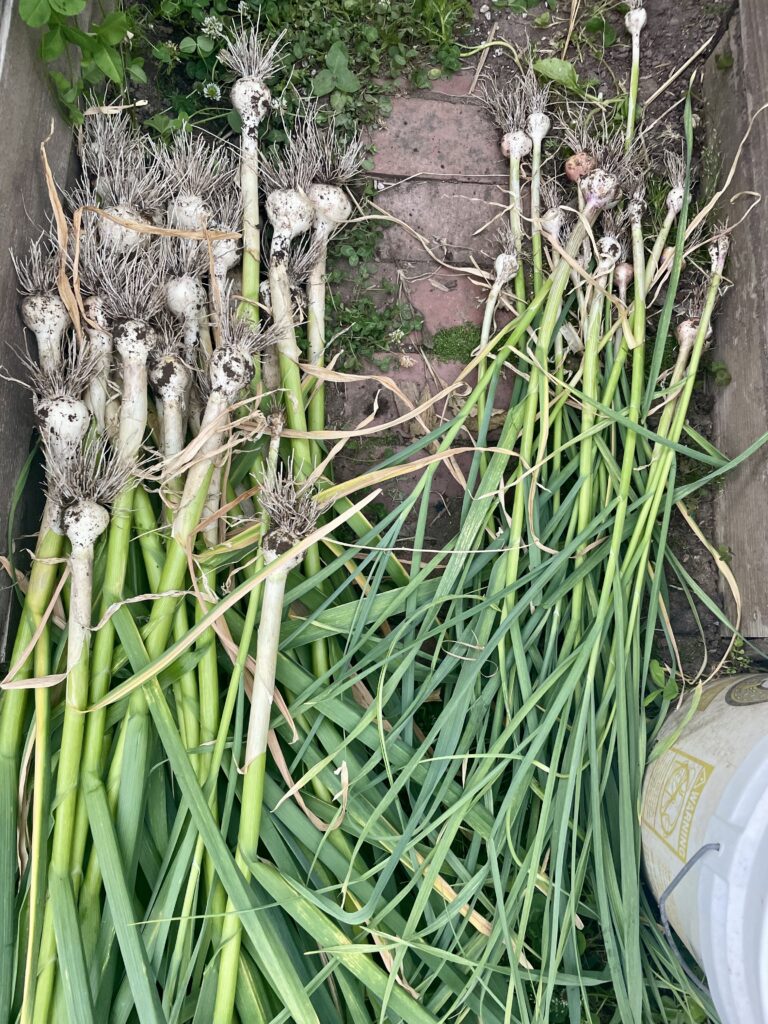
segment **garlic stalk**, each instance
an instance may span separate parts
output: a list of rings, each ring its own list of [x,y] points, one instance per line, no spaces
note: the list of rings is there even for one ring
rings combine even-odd
[[[531,235],[533,255],[533,280],[534,294],[540,288],[543,278],[542,246],[540,216],[541,208],[541,175],[542,145],[551,128],[551,120],[546,112],[549,90],[549,86],[539,86],[532,68],[527,72],[527,96],[529,112],[526,125],[532,146],[531,191]]]
[[[499,240],[502,250],[494,262],[494,279],[486,299],[479,347],[481,351],[486,348],[490,340],[496,310],[503,290],[510,281],[514,279],[518,271],[519,263],[514,239],[508,229],[502,232]],[[482,424],[485,413],[485,394],[478,398],[478,425]],[[487,357],[483,356],[478,364],[478,379],[482,379],[487,363]]]
[[[18,382],[31,389],[40,432],[50,462],[65,472],[75,459],[89,427],[90,417],[81,397],[92,368],[92,361],[72,344],[66,347],[62,358],[57,365],[44,367],[23,358],[29,379]],[[21,663],[20,656],[30,642],[46,610],[58,576],[63,543],[62,508],[51,487],[43,515],[30,573],[26,598],[10,660],[16,681],[47,673],[50,669],[46,639],[41,639],[34,654]],[[0,782],[6,797],[2,841],[13,854],[0,860],[0,877],[8,892],[15,889],[18,773],[18,751],[22,748],[30,693],[24,688],[5,692],[0,703]],[[45,882],[45,867],[48,832],[50,709],[50,690],[38,687],[35,691],[35,757],[33,795],[33,831],[29,876],[31,889],[42,893]],[[29,910],[29,936],[23,992],[22,1020],[29,1021],[39,961],[38,950],[42,921],[37,913],[38,901],[32,900]],[[13,935],[6,912],[0,912],[0,938],[13,949]],[[8,900],[0,904],[10,910],[14,901]]]
[[[269,566],[281,560],[264,580],[261,610],[257,636],[255,664],[252,679],[251,702],[246,739],[244,773],[236,861],[247,880],[250,875],[249,865],[257,860],[261,820],[270,718],[274,696],[276,670],[286,585],[289,574],[300,562],[300,557],[291,556],[291,550],[298,542],[312,533],[316,526],[319,509],[312,495],[299,493],[289,472],[284,475],[272,475],[265,480],[260,495],[260,504],[272,526],[263,541],[262,548],[265,566]],[[228,900],[221,944],[221,959],[213,1019],[219,1024],[232,1022],[242,931],[240,920],[232,903]]]
[[[196,366],[200,353],[205,361],[210,358],[212,347],[207,306],[207,292],[202,280],[209,267],[208,248],[201,240],[178,237],[163,239],[162,252],[163,274],[165,281],[165,295],[167,308],[182,323],[184,356],[190,366]]]
[[[96,360],[93,375],[89,383],[87,402],[98,427],[102,431],[106,430],[107,414],[107,407],[110,400],[109,381],[113,349],[113,339],[103,301],[100,296],[95,295],[84,299],[85,331],[89,351],[93,353]]]
[[[105,437],[101,435],[90,443],[86,442],[66,466],[58,463],[53,452],[45,453],[51,493],[63,507],[63,525],[71,546],[69,562],[71,578],[67,652],[67,674],[63,723],[57,772],[53,832],[49,872],[69,881],[71,871],[80,867],[72,864],[71,854],[80,782],[80,769],[89,693],[89,667],[92,601],[94,545],[110,524],[108,506],[127,485],[133,468],[110,450]],[[37,980],[34,1006],[35,1020],[48,1020],[56,966],[56,947],[50,901],[46,907],[41,940],[41,970]]]
[[[195,516],[190,510],[201,509],[200,492],[207,493],[210,473],[215,459],[227,433],[230,408],[239,394],[250,384],[254,371],[254,358],[275,341],[274,329],[260,330],[251,323],[237,316],[228,308],[218,322],[223,344],[213,352],[209,367],[210,390],[200,429],[204,439],[200,449],[200,456],[188,470],[178,514],[174,519],[173,536],[183,545],[197,525],[199,513]]]
[[[266,208],[273,230],[270,252],[269,279],[273,321],[278,331],[277,347],[287,422],[291,430],[306,434],[307,426],[299,367],[300,353],[296,339],[289,269],[292,242],[312,228],[314,217],[314,208],[307,194],[316,169],[316,149],[307,120],[296,126],[285,162],[267,167],[267,176],[272,188],[267,197]],[[295,468],[298,479],[307,476],[311,467],[311,452],[307,438],[297,437],[292,440]]]
[[[353,206],[344,188],[359,172],[365,156],[365,148],[359,135],[347,140],[342,136],[335,121],[331,120],[322,131],[316,128],[319,163],[315,178],[307,191],[314,208],[313,243],[317,250],[317,257],[309,272],[307,283],[308,322],[307,327],[308,363],[319,368],[324,365],[327,248],[330,238],[347,223],[353,212]],[[325,391],[323,382],[319,379],[314,382],[308,409],[309,430],[320,431],[325,428]]]
[[[162,411],[162,435],[161,440],[164,459],[168,462],[176,457],[184,448],[185,438],[186,406],[191,386],[191,373],[179,350],[174,337],[168,330],[162,334],[150,355],[149,378],[159,407]],[[178,479],[169,481],[169,485],[174,492],[181,484]]]
[[[237,238],[215,238],[210,241],[213,275],[209,287],[209,300],[211,311],[215,313],[221,309],[227,289],[228,274],[240,263],[241,245]],[[218,204],[213,214],[212,225],[216,230],[234,234],[240,232],[242,226],[243,208],[242,196],[239,183],[234,183],[219,196]]]
[[[163,294],[160,263],[153,248],[142,250],[118,260],[113,274],[103,279],[102,290],[104,309],[114,325],[113,332],[114,348],[120,358],[121,372],[121,397],[117,435],[117,446],[125,460],[135,457],[143,441],[147,426],[147,361],[158,336],[152,323],[162,308]]]
[[[54,238],[50,232],[44,232],[31,243],[28,253],[23,259],[11,254],[18,280],[19,290],[24,296],[21,305],[22,322],[32,331],[36,339],[40,366],[49,371],[59,365],[64,334],[70,323],[69,313],[57,290],[58,254]]]
[[[685,161],[680,154],[673,152],[665,152],[664,159],[669,188],[666,199],[666,211],[664,219],[646,264],[646,279],[648,287],[652,285],[655,275],[662,260],[669,235],[674,224],[682,209],[685,191],[686,171]]]
[[[515,243],[515,251],[519,258],[522,251],[524,236],[522,213],[521,161],[531,153],[533,142],[526,129],[526,110],[530,79],[524,78],[503,86],[496,78],[488,77],[483,84],[481,98],[494,122],[502,133],[500,148],[509,163],[509,210],[510,226]],[[520,266],[515,279],[517,297],[525,299],[525,280]]]
[[[631,45],[632,49],[630,81],[628,95],[627,122],[625,140],[625,147],[628,151],[633,144],[637,111],[637,102],[639,79],[640,57],[640,40],[641,34],[647,22],[647,14],[644,4],[644,0],[629,0],[629,9],[625,15],[625,26],[631,38]]]
[[[272,96],[267,82],[281,67],[282,33],[268,47],[263,44],[257,27],[235,34],[219,52],[218,60],[238,77],[231,90],[232,105],[239,115],[242,123],[240,146],[240,183],[243,207],[243,297],[251,303],[247,311],[251,317],[258,320],[260,257],[259,136],[260,127],[272,107]]]

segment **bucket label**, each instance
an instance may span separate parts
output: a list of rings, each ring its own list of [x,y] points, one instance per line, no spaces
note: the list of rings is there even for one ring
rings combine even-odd
[[[687,861],[691,828],[697,805],[708,780],[712,774],[714,766],[673,746],[665,757],[656,767],[649,778],[643,805],[643,824],[657,836],[673,854],[683,862]]]

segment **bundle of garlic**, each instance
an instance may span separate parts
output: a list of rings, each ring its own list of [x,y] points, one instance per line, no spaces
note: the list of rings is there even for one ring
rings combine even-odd
[[[68,252],[45,232],[17,264],[24,322],[37,343],[38,360],[26,362],[47,473],[47,499],[0,706],[0,886],[17,897],[0,900],[0,1022],[171,1021],[434,1024],[438,1021],[662,1020],[709,1011],[709,1004],[664,945],[640,887],[637,807],[648,742],[670,704],[649,666],[664,638],[671,675],[682,675],[664,604],[669,586],[694,584],[666,546],[669,516],[689,492],[674,475],[681,454],[721,474],[726,461],[684,428],[722,279],[728,234],[715,231],[707,264],[691,230],[690,106],[684,144],[651,170],[634,131],[642,4],[626,14],[634,48],[627,123],[618,126],[599,104],[569,110],[528,70],[512,88],[489,80],[484,93],[509,161],[509,218],[496,240],[472,387],[451,417],[356,480],[333,483],[324,405],[326,277],[330,246],[354,213],[347,187],[360,170],[365,147],[317,105],[303,104],[279,148],[260,153],[283,43],[252,27],[235,33],[221,52],[242,126],[238,163],[226,144],[183,132],[167,146],[148,142],[126,114],[89,113],[80,138],[84,179],[69,196]],[[477,430],[456,537],[435,552],[426,540],[437,466],[464,454],[473,415]],[[400,475],[416,479],[412,491],[372,527],[364,516],[379,483]],[[644,185],[666,173],[664,215],[649,213]],[[687,287],[674,363],[665,366],[668,333]],[[511,399],[495,418],[493,396],[511,366]],[[408,550],[408,572],[394,553]]]

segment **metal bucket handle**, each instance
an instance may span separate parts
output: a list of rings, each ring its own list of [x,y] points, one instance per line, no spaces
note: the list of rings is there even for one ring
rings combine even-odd
[[[709,989],[690,969],[679,949],[671,928],[666,908],[666,903],[677,887],[695,866],[707,853],[719,851],[721,847],[720,843],[715,842],[703,845],[687,862],[672,880],[659,897],[658,902],[662,927],[667,943],[686,976],[707,998],[712,998]]]

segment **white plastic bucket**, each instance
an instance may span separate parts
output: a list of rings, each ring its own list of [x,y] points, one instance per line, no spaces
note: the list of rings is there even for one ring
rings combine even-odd
[[[688,703],[672,715],[659,735],[659,746],[669,748],[651,762],[645,777],[642,805],[642,840],[645,871],[657,900],[705,845],[714,847],[702,853],[664,901],[670,923],[705,972],[710,992],[723,1024],[768,1024],[768,673],[724,678],[705,687],[698,709],[680,730],[690,712]]]

